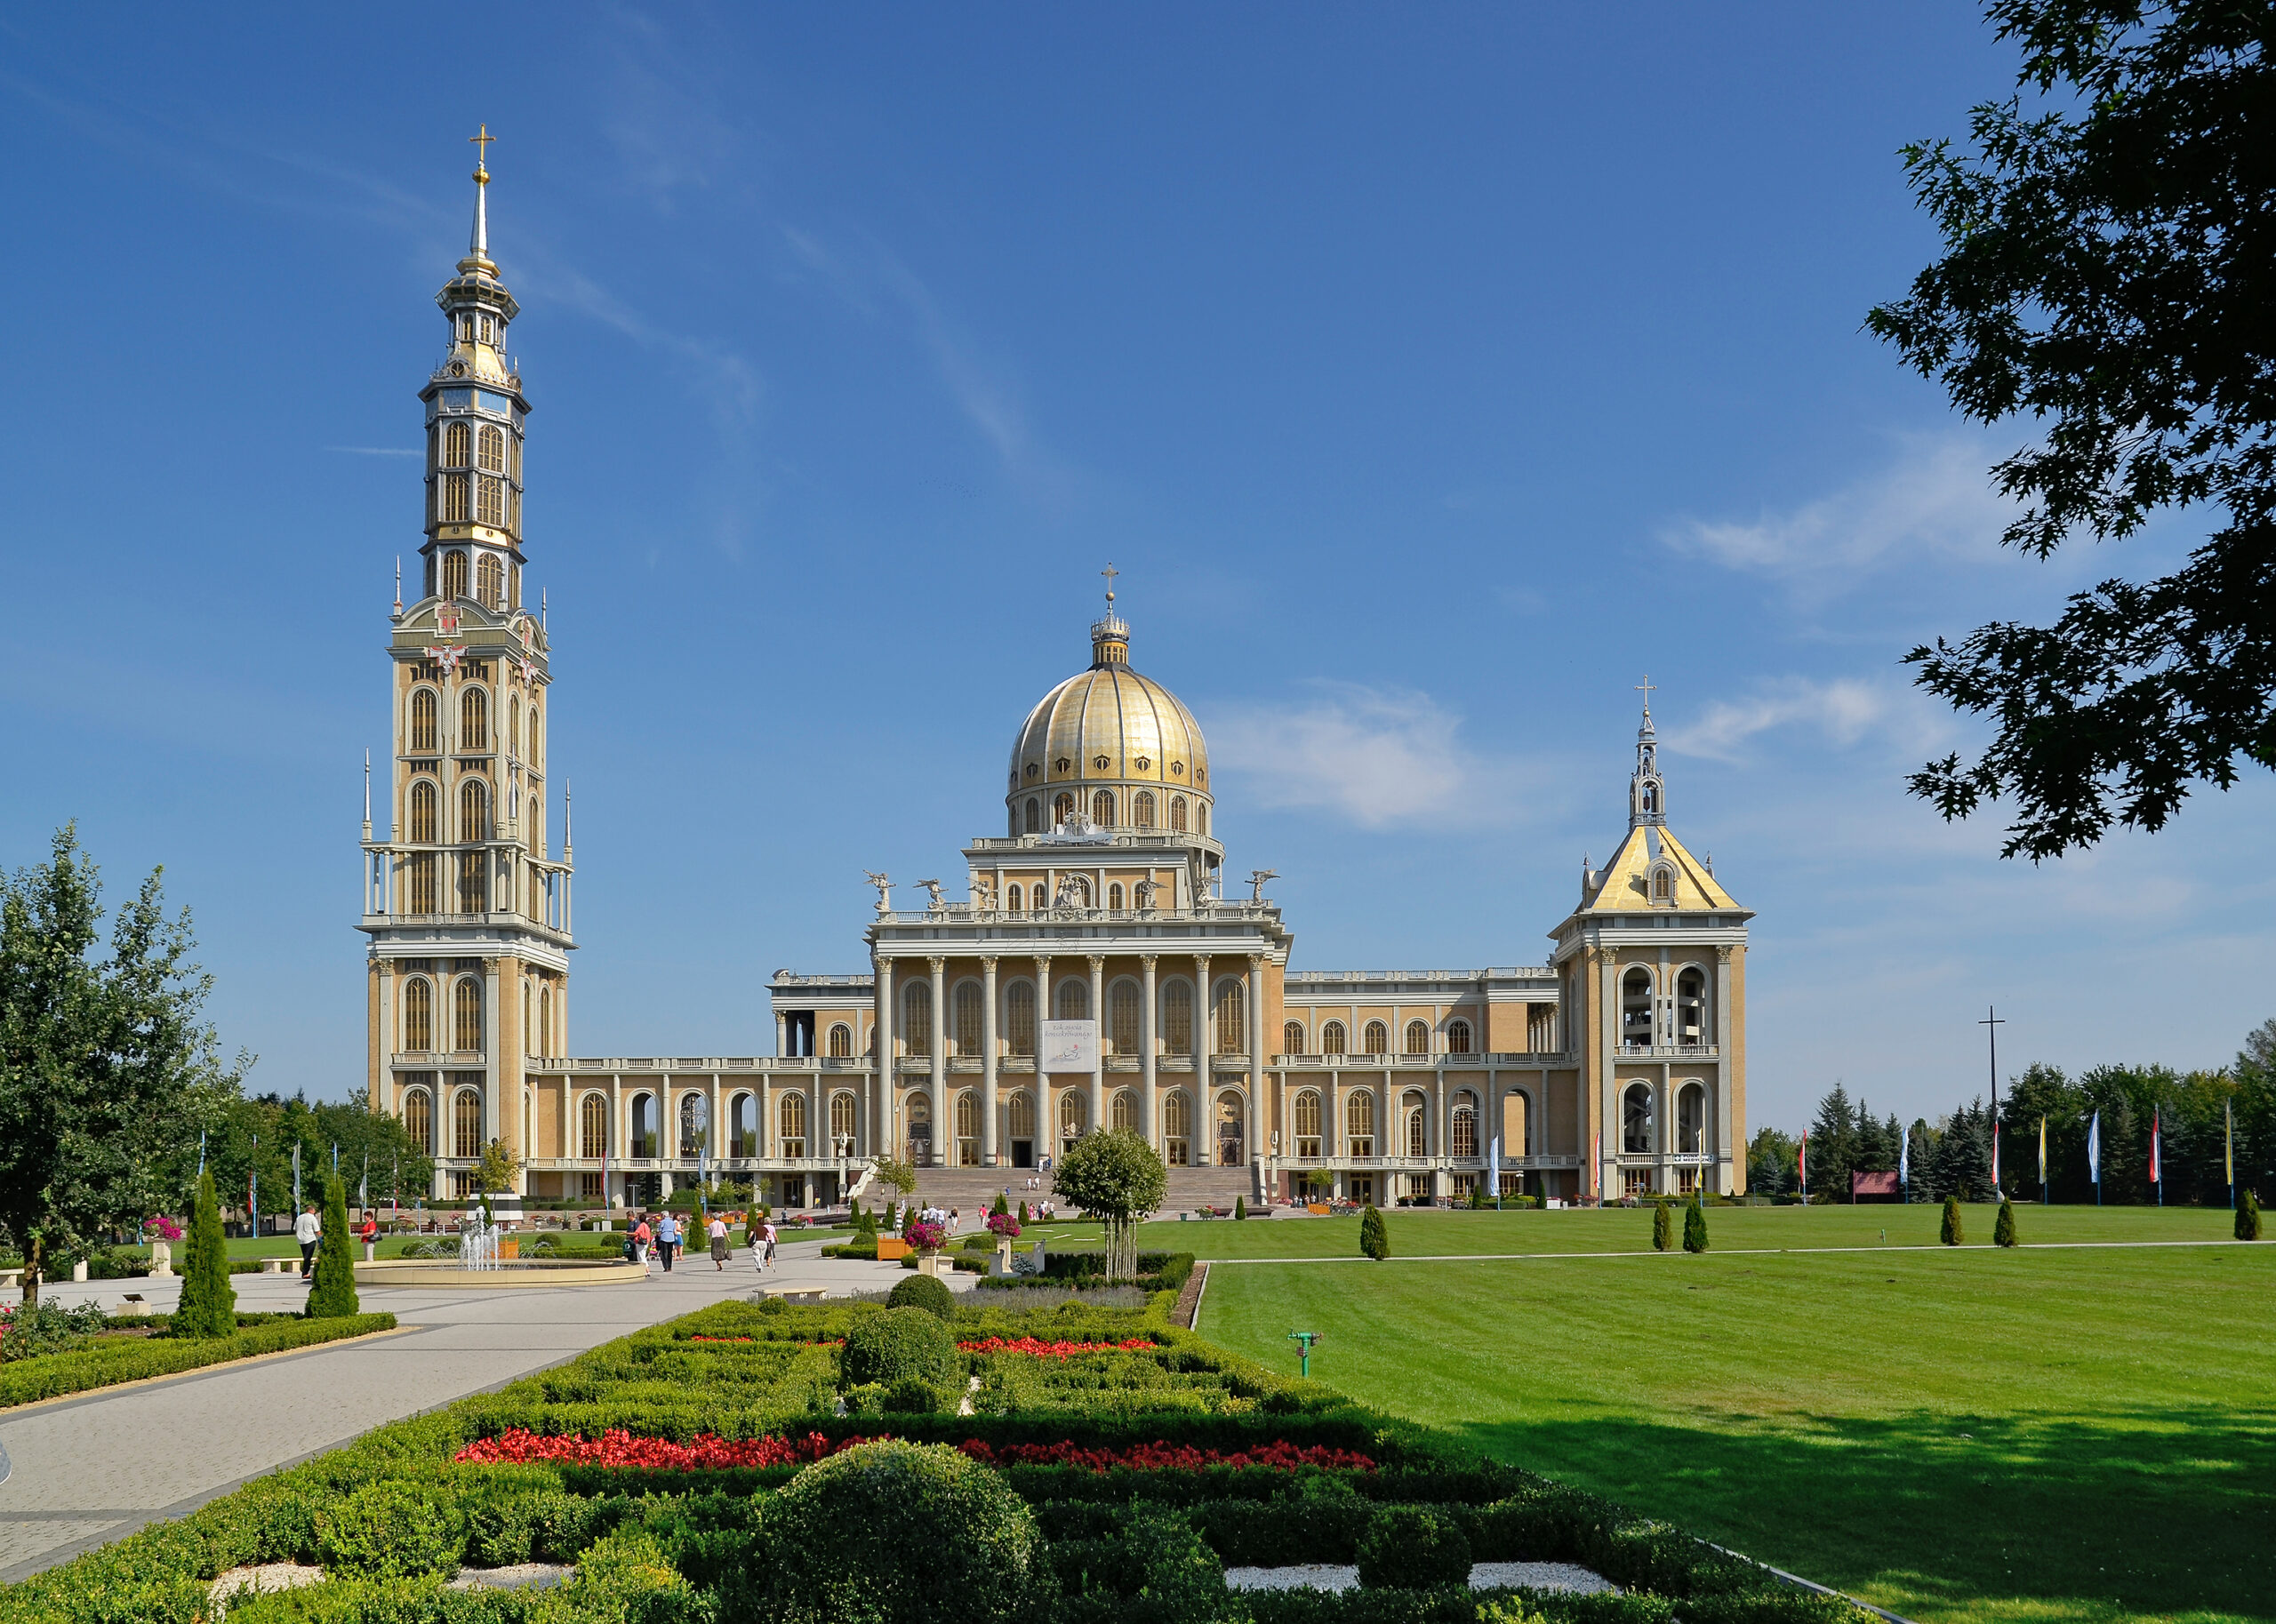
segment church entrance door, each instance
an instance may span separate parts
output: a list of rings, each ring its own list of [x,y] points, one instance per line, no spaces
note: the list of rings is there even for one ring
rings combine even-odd
[[[1014,1140],[1011,1144],[1012,1165],[1017,1168],[1032,1168],[1035,1164],[1034,1144],[1032,1140]]]

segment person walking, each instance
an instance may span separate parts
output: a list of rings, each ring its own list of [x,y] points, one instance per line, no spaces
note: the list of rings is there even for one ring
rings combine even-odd
[[[655,1232],[655,1238],[664,1273],[673,1272],[674,1261],[683,1236],[677,1220],[669,1209],[660,1218]]]
[[[775,1265],[778,1232],[775,1225],[770,1215],[765,1223],[763,1233],[764,1244],[763,1267],[771,1270]]]
[[[653,1234],[644,1213],[639,1220],[631,1234],[637,1260],[642,1264],[645,1275],[650,1272],[650,1250],[653,1238]]]
[[[723,1216],[714,1214],[708,1228],[710,1255],[715,1263],[715,1271],[725,1271],[728,1256],[728,1228]]]
[[[316,1257],[322,1231],[321,1221],[314,1204],[308,1204],[294,1222],[293,1233],[301,1250],[301,1277],[305,1281],[312,1278]]]

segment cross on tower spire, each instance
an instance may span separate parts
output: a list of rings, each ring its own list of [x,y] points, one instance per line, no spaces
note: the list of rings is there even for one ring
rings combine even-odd
[[[1107,581],[1106,599],[1110,605],[1116,598],[1112,582],[1120,572],[1110,562],[1101,572]]]
[[[499,139],[488,135],[485,123],[480,125],[477,136],[468,139],[470,144],[477,145],[477,167],[473,177],[477,182],[486,183],[489,177],[486,172],[486,147]]]

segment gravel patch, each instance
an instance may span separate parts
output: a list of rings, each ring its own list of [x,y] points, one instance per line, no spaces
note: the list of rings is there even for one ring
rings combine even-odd
[[[327,1577],[322,1567],[288,1563],[241,1565],[221,1572],[209,1586],[209,1598],[213,1604],[212,1616],[217,1624],[225,1617],[228,1599],[243,1593],[272,1593],[318,1584]]]
[[[1581,1593],[1616,1593],[1616,1587],[1590,1570],[1574,1564],[1555,1563],[1499,1562],[1473,1564],[1469,1581],[1471,1588],[1520,1588]],[[1225,1571],[1228,1588],[1236,1590],[1270,1590],[1304,1588],[1339,1592],[1358,1587],[1357,1565],[1334,1564],[1301,1564],[1278,1567],[1230,1567]]]
[[[459,1575],[445,1585],[448,1589],[460,1590],[550,1589],[560,1586],[574,1574],[574,1566],[531,1562],[493,1568],[462,1568]]]

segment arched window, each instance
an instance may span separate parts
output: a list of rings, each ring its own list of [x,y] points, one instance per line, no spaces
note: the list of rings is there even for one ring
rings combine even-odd
[[[1030,797],[1025,804],[1025,832],[1029,834],[1038,834],[1041,832],[1041,800],[1038,797]]]
[[[492,837],[488,787],[485,781],[477,778],[469,778],[461,783],[459,835],[461,838],[469,841],[486,841]]]
[[[1116,982],[1110,994],[1110,1052],[1116,1055],[1132,1056],[1139,1053],[1142,1014],[1141,988],[1127,980]]]
[[[1086,982],[1071,976],[1058,981],[1054,992],[1054,999],[1056,1008],[1056,1019],[1062,1020],[1087,1020],[1091,1018],[1089,989]]]
[[[1427,1156],[1427,1105],[1425,1097],[1419,1090],[1408,1090],[1402,1095],[1401,1108],[1405,1144],[1404,1154],[1414,1158]]]
[[[914,980],[904,986],[902,997],[902,1035],[904,1044],[903,1053],[911,1056],[931,1056],[933,1050],[931,995],[929,983]]]
[[[1624,1092],[1623,1100],[1623,1150],[1627,1153],[1647,1154],[1654,1149],[1652,1090],[1646,1083],[1632,1083]]]
[[[503,483],[496,477],[485,475],[477,476],[475,483],[475,522],[492,526],[503,526]]]
[[[1187,802],[1183,796],[1173,796],[1170,805],[1170,818],[1169,828],[1174,832],[1182,833],[1186,831],[1188,827],[1188,813]]]
[[[415,1052],[428,1052],[433,1048],[433,1009],[431,984],[422,978],[414,978],[406,983],[404,992],[404,1050]]]
[[[1216,1164],[1221,1166],[1238,1167],[1244,1164],[1244,1102],[1239,1092],[1228,1089],[1218,1096],[1215,1125],[1217,1147]]]
[[[1343,1101],[1347,1155],[1356,1157],[1372,1157],[1375,1153],[1375,1107],[1374,1092],[1361,1088],[1347,1093]]]
[[[488,703],[486,691],[478,686],[469,686],[461,692],[459,750],[469,752],[477,752],[489,750]]]
[[[729,1105],[728,1155],[734,1158],[756,1157],[761,1154],[758,1139],[755,1096],[747,1091],[732,1095]]]
[[[587,1093],[579,1107],[580,1156],[587,1160],[600,1160],[607,1154],[607,1104],[605,1097],[597,1093]]]
[[[410,911],[414,914],[433,914],[439,908],[435,860],[431,853],[412,855],[407,863],[409,901]]]
[[[1173,1090],[1163,1097],[1164,1156],[1167,1165],[1184,1166],[1191,1164],[1191,1110],[1189,1097],[1182,1090]]]
[[[1182,980],[1169,981],[1162,989],[1163,1047],[1167,1054],[1183,1056],[1193,1054],[1193,989],[1190,982]]]
[[[678,1134],[678,1155],[684,1158],[693,1158],[702,1154],[708,1143],[708,1114],[704,1096],[689,1091],[682,1095],[677,1118]]]
[[[1704,1008],[1704,975],[1698,968],[1687,968],[1679,974],[1677,984],[1676,1037],[1679,1046],[1702,1047],[1707,1043]]]
[[[1009,986],[1005,992],[1005,1034],[1013,1056],[1033,1057],[1037,1051],[1037,1022],[1036,988],[1031,982],[1021,981]]]
[[[1306,1031],[1302,1021],[1291,1020],[1284,1023],[1283,1053],[1290,1055],[1302,1055],[1305,1052]]]
[[[525,758],[533,768],[542,769],[543,740],[541,722],[540,707],[533,700],[529,710]]]
[[[778,1107],[778,1155],[786,1157],[804,1157],[806,1154],[807,1100],[802,1092],[786,1092],[781,1098]]]
[[[1125,908],[1125,888],[1119,882],[1110,884],[1106,907],[1112,911],[1122,911]]]
[[[857,1141],[858,1107],[855,1095],[852,1092],[841,1090],[833,1093],[829,1102],[830,1132],[834,1148],[841,1142],[849,1147]]]
[[[1343,1022],[1338,1020],[1331,1020],[1322,1024],[1320,1047],[1323,1055],[1340,1056],[1349,1052],[1347,1030]]]
[[[1322,1153],[1323,1114],[1321,1094],[1315,1090],[1304,1090],[1297,1094],[1293,1103],[1292,1124],[1295,1155],[1300,1158],[1318,1158]]]
[[[1024,1089],[1009,1095],[1006,1117],[1009,1139],[1030,1141],[1036,1137],[1036,1110],[1034,1096]]]
[[[969,1167],[979,1166],[981,1114],[978,1097],[974,1091],[968,1089],[958,1092],[953,1102],[953,1121],[957,1165]]]
[[[1110,828],[1114,826],[1115,800],[1112,792],[1102,789],[1094,793],[1091,804],[1092,822],[1102,828]]]
[[[1137,1096],[1134,1091],[1126,1088],[1117,1090],[1111,1098],[1110,1124],[1112,1129],[1118,1131],[1136,1132],[1138,1126]]]
[[[432,1104],[430,1097],[424,1089],[413,1089],[404,1098],[402,1116],[405,1132],[422,1153],[432,1153]]]
[[[1450,1155],[1459,1158],[1474,1158],[1479,1156],[1478,1116],[1474,1097],[1467,1093],[1457,1096],[1453,1113],[1450,1137]]]
[[[982,1044],[983,990],[980,981],[966,980],[958,983],[954,992],[954,1053],[964,1058],[976,1058],[981,1055]]]
[[[1404,1052],[1410,1055],[1425,1055],[1431,1052],[1429,1026],[1424,1020],[1414,1020],[1406,1023],[1404,1035]]]
[[[1013,884],[1006,887],[1006,909],[1015,914],[1022,911],[1024,900],[1022,889],[1018,884]]]
[[[1363,1035],[1364,1052],[1369,1055],[1382,1055],[1388,1052],[1389,1035],[1387,1027],[1381,1020],[1370,1020],[1366,1025]]]
[[[422,779],[413,782],[410,793],[410,808],[408,820],[408,838],[414,843],[434,843],[437,837],[437,794],[436,785],[430,780]]]
[[[1075,816],[1075,799],[1071,794],[1062,793],[1055,796],[1053,804],[1053,815],[1055,827],[1063,827],[1073,823]]]
[[[1195,833],[1205,837],[1208,835],[1209,813],[1209,805],[1206,803],[1197,803],[1195,816]]]
[[[1140,829],[1151,829],[1155,825],[1155,797],[1150,791],[1140,791],[1134,794],[1132,804],[1132,825]]]
[[[1635,1051],[1654,1047],[1654,1002],[1650,972],[1642,966],[1632,966],[1624,972],[1622,982],[1623,1028],[1622,1034],[1623,1047]]]
[[[1086,1102],[1081,1091],[1070,1089],[1061,1094],[1058,1115],[1060,1137],[1062,1143],[1070,1142],[1086,1132],[1087,1116]]]
[[[906,1137],[904,1149],[905,1159],[918,1166],[931,1163],[934,1143],[934,1129],[929,1098],[922,1092],[912,1092],[904,1097],[903,1117]]]
[[[1682,1154],[1695,1155],[1703,1153],[1706,1146],[1706,1094],[1704,1087],[1696,1081],[1681,1085],[1677,1100],[1677,1150]]]
[[[445,431],[443,460],[445,467],[464,468],[471,462],[470,450],[472,442],[469,426],[464,422],[455,421],[449,424]]]
[[[1506,1161],[1530,1155],[1530,1101],[1524,1092],[1513,1090],[1504,1094],[1503,1100],[1501,1138],[1503,1156]]]
[[[472,1089],[462,1089],[454,1096],[453,1112],[453,1155],[461,1159],[477,1159],[481,1154],[482,1110],[479,1092]]]
[[[1010,837],[1016,839],[1021,832],[1021,813],[1017,804],[1007,804],[1007,833]]]
[[[485,554],[479,560],[477,570],[477,596],[485,606],[495,612],[503,606],[503,574],[501,564],[495,556]],[[486,480],[481,483],[487,488],[495,489],[495,482]]]
[[[1447,1026],[1447,1044],[1449,1053],[1466,1055],[1476,1052],[1473,1043],[1472,1031],[1470,1022],[1463,1020],[1455,1020]]]
[[[467,556],[464,552],[453,549],[444,554],[442,570],[443,596],[449,599],[462,598],[467,596],[468,572]],[[465,516],[465,484],[462,477],[445,480],[446,497],[454,494],[459,510],[456,516],[462,521]]]
[[[844,1023],[837,1023],[830,1028],[828,1039],[828,1054],[833,1058],[850,1058],[853,1052],[853,1040],[851,1028]]]
[[[421,687],[413,691],[411,697],[408,748],[412,752],[432,752],[437,748],[437,715],[436,692],[432,688]]]
[[[485,425],[480,428],[478,437],[478,463],[483,469],[495,473],[503,473],[505,466],[505,441],[502,430],[494,425]]]
[[[487,862],[484,852],[461,853],[459,860],[457,911],[463,913],[488,912]]]
[[[473,977],[465,977],[457,981],[453,993],[453,1049],[460,1052],[477,1052],[483,1050],[483,1001],[481,985]]]
[[[1238,979],[1228,978],[1217,983],[1213,1009],[1215,1029],[1215,1052],[1223,1055],[1245,1054],[1248,1049],[1246,1017],[1246,989]]]
[[[538,1054],[549,1056],[555,1053],[553,1018],[553,1001],[551,989],[549,986],[540,988],[539,1012]]]

